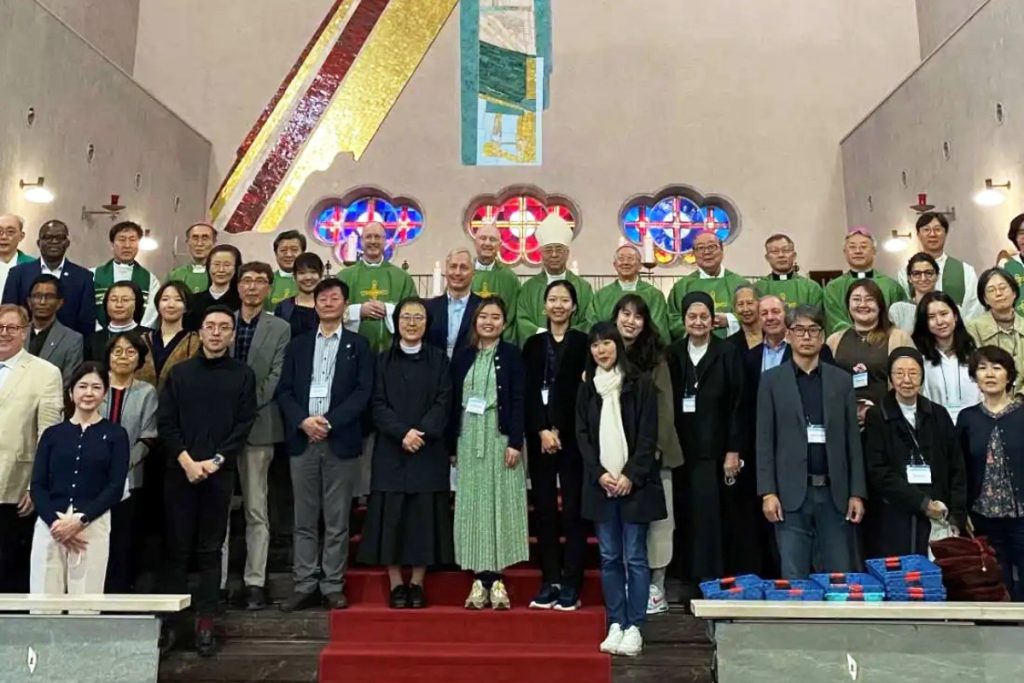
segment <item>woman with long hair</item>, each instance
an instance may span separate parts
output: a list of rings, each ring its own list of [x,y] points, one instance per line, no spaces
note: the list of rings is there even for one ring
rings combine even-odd
[[[1017,368],[1024,368],[1024,318],[1015,307],[1020,294],[1020,287],[1012,275],[1001,268],[992,268],[985,271],[979,276],[978,287],[978,298],[986,312],[972,320],[966,321],[966,329],[978,347],[991,345],[999,347],[1011,355]],[[1024,387],[1024,376],[1017,372],[1014,392],[1021,392]]]
[[[647,552],[648,524],[667,516],[656,456],[658,425],[656,388],[650,376],[636,370],[628,360],[622,338],[613,322],[597,322],[589,334],[590,353],[587,360],[586,379],[579,391],[576,403],[577,416],[576,429],[585,475],[582,502],[583,515],[595,523],[600,548],[602,586],[607,613],[608,633],[600,648],[602,652],[632,656],[640,654],[643,644],[640,628],[645,623],[650,573]]]
[[[977,404],[981,399],[981,394],[976,384],[969,376],[969,360],[976,347],[974,341],[967,331],[955,301],[947,294],[941,291],[934,291],[923,295],[917,307],[913,335],[914,344],[921,352],[925,360],[924,377],[921,394],[947,410],[954,424],[960,411],[965,407]]]
[[[542,572],[542,585],[529,607],[542,609],[573,610],[578,607],[583,578],[587,528],[581,516],[580,499],[583,483],[582,461],[576,441],[575,422],[575,400],[587,359],[587,335],[571,327],[579,306],[576,288],[567,279],[548,283],[544,294],[546,330],[529,338],[523,348],[523,361],[525,368],[525,417],[528,464],[535,514],[536,532]],[[564,551],[561,545],[560,536],[566,537]],[[559,513],[559,487],[562,505]]]
[[[195,295],[187,324],[189,329],[198,330],[205,310],[214,304],[223,305],[236,312],[241,308],[241,301],[238,289],[238,282],[243,261],[239,249],[230,244],[222,244],[214,247],[207,256],[206,265],[210,281],[210,287],[205,291]]]
[[[198,332],[187,330],[185,320],[192,308],[192,296],[186,284],[180,281],[170,281],[163,284],[157,292],[155,298],[158,314],[155,329],[142,332],[141,337],[147,348],[147,354],[140,368],[136,373],[136,378],[161,389],[172,367],[198,354],[201,347]]]
[[[647,614],[656,614],[669,611],[665,596],[665,575],[673,554],[673,536],[675,528],[673,504],[672,469],[683,465],[683,455],[678,436],[675,429],[672,380],[661,335],[646,301],[636,294],[625,294],[613,308],[611,319],[622,337],[628,359],[640,372],[648,374],[654,382],[657,391],[658,429],[656,456],[667,509],[666,519],[651,522],[648,533],[648,558],[651,571],[651,581],[648,599]]]

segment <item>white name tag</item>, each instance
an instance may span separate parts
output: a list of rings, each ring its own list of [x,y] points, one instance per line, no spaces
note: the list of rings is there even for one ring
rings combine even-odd
[[[854,388],[863,388],[868,386],[868,372],[860,372],[853,375],[853,384]]]
[[[450,466],[450,471],[449,475],[450,483],[450,491],[456,491],[457,487],[458,471],[456,466]]]
[[[684,397],[682,400],[682,409],[683,413],[696,413],[696,397]]]
[[[807,440],[809,444],[826,444],[826,433],[823,425],[807,425]]]
[[[329,394],[329,386],[325,383],[315,383],[311,385],[310,392],[310,398],[327,398]]]
[[[484,415],[486,408],[486,401],[482,398],[474,397],[468,399],[466,406],[466,412],[471,414]]]
[[[543,405],[547,406],[549,402],[549,389],[543,388],[541,391],[541,396]]]
[[[930,466],[926,465],[908,465],[906,469],[908,483],[915,484],[931,484],[932,482]]]

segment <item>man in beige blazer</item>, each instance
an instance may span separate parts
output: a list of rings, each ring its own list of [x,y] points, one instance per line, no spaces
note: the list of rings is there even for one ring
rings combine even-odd
[[[17,305],[0,305],[0,432],[3,436],[0,440],[0,593],[28,593],[29,561],[35,514],[28,492],[37,443],[43,431],[61,420],[63,391],[60,370],[50,363],[33,356],[23,349],[27,335],[29,321],[27,312]]]

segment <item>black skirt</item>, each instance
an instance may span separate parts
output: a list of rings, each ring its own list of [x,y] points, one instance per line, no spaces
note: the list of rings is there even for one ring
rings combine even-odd
[[[452,513],[449,491],[412,493],[373,491],[370,496],[357,558],[360,563],[372,565],[427,566],[449,565],[454,563]]]

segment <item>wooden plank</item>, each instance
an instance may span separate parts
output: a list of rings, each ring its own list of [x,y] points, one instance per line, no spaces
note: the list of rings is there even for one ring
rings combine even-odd
[[[825,602],[722,601],[712,600],[694,600],[690,605],[695,615],[704,619],[728,620],[853,620],[892,621],[947,621],[1024,622],[1024,605],[1017,603],[964,602],[954,603],[939,603],[857,602],[851,603]]]
[[[144,594],[136,595],[125,594],[121,595],[109,594],[61,595],[51,594],[0,594],[0,612],[16,612],[34,610],[46,611],[63,610],[86,611],[105,613],[164,613],[181,611],[190,605],[191,599],[189,595]]]

